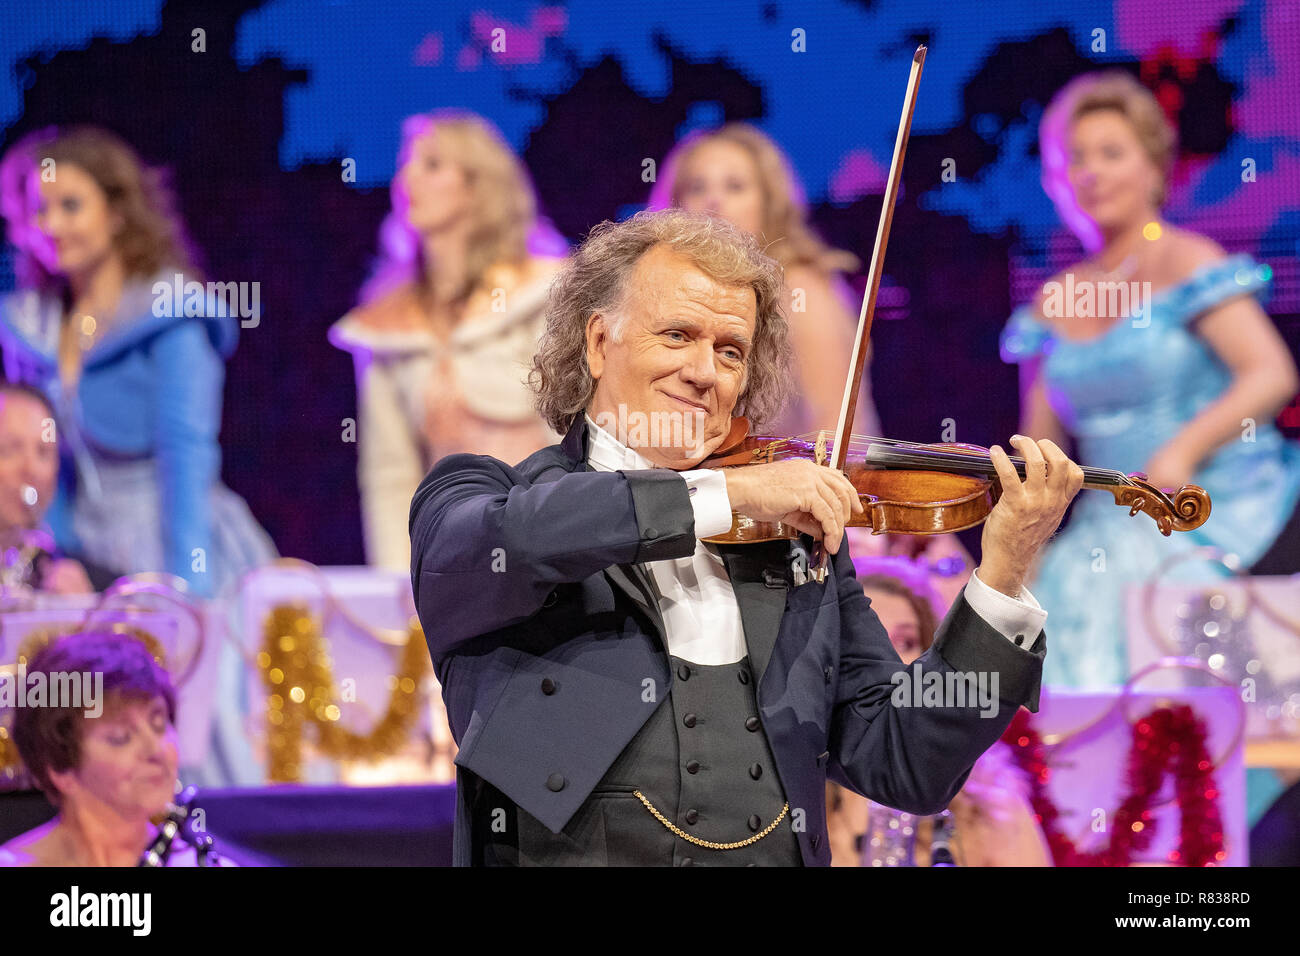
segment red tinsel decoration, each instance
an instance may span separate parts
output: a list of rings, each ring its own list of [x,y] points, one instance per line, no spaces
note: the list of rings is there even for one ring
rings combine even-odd
[[[1047,791],[1051,771],[1045,759],[1045,747],[1030,723],[1029,712],[1021,708],[1001,738],[1011,749],[1017,763],[1029,776],[1032,785],[1031,804],[1047,838],[1056,866],[1129,866],[1135,853],[1145,852],[1154,838],[1157,822],[1151,809],[1166,773],[1172,770],[1176,785],[1176,800],[1181,816],[1181,836],[1179,848],[1169,854],[1169,863],[1195,867],[1216,865],[1226,859],[1218,797],[1204,723],[1188,705],[1155,709],[1134,724],[1126,775],[1129,793],[1111,821],[1109,843],[1097,852],[1080,852],[1060,828],[1060,813]]]

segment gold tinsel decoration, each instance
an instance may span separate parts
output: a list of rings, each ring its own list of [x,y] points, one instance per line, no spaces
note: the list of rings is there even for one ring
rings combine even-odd
[[[304,604],[275,606],[265,620],[263,649],[256,658],[267,690],[268,779],[278,782],[301,781],[303,744],[307,725],[315,726],[317,749],[333,759],[374,761],[397,753],[405,744],[418,713],[418,688],[432,667],[419,622],[412,618],[397,674],[389,677],[390,697],[386,711],[369,733],[359,734],[340,725],[340,698],[332,673],[332,664],[319,622]]]
[[[21,758],[9,728],[0,723],[0,784],[7,788],[22,784],[20,777],[25,777],[25,771],[21,764]],[[76,631],[64,626],[63,628],[44,628],[33,630],[24,638],[16,656],[15,669],[15,681],[18,667],[26,668],[32,659],[54,639]],[[161,642],[153,635],[140,628],[117,622],[107,629],[136,639],[143,643],[158,664],[166,668],[166,654]]]

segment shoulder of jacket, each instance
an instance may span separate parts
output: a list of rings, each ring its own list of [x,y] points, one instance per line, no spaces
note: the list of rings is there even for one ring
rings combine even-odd
[[[557,443],[538,450],[516,465],[516,470],[533,482],[556,480],[564,475],[577,470],[575,464],[564,452],[561,445]]]

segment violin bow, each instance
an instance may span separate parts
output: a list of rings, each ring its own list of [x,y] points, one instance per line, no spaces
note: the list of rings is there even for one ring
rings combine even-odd
[[[926,45],[919,45],[914,54],[886,188],[863,301],[853,347],[852,357],[831,453],[828,463],[830,467],[843,471],[847,463],[852,428],[865,369],[867,351],[883,269],[883,263],[901,180],[902,171],[921,74],[927,50]],[[810,570],[814,580],[825,581],[829,554],[819,542],[816,552],[815,566]]]

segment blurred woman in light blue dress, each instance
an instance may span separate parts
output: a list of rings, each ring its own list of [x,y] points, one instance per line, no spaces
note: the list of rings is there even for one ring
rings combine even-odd
[[[1229,255],[1213,241],[1165,222],[1160,214],[1175,137],[1154,97],[1126,73],[1081,76],[1056,95],[1041,126],[1043,182],[1064,218],[1092,254],[1045,284],[1035,301],[1015,310],[1001,336],[1002,358],[1021,365],[1023,434],[1077,445],[1073,459],[1081,464],[1147,474],[1155,486],[1171,490],[1189,482],[1202,486],[1212,498],[1211,516],[1199,529],[1164,537],[1142,513],[1132,517],[1106,493],[1085,492],[1077,498],[1068,526],[1046,547],[1029,587],[1051,615],[1052,649],[1045,662],[1044,683],[1097,689],[1121,683],[1128,677],[1124,587],[1146,581],[1167,558],[1209,544],[1231,553],[1254,573],[1284,574],[1300,571],[1300,446],[1284,438],[1272,422],[1298,391],[1297,372],[1288,350],[1260,303],[1267,295],[1272,269],[1245,254]],[[1168,580],[1206,580],[1230,573],[1219,565],[1191,559],[1177,564]],[[1092,306],[1082,297],[1101,283],[1125,283],[1134,295],[1126,312],[1106,295],[1095,295]]]
[[[82,126],[24,142],[10,151],[3,164],[8,233],[18,251],[19,291],[0,300],[0,337],[6,377],[42,389],[55,409],[60,446],[68,454],[47,519],[61,549],[122,573],[167,572],[183,580],[191,598],[208,598],[228,593],[246,571],[275,559],[277,549],[240,497],[221,482],[219,437],[225,362],[235,347],[241,316],[209,296],[185,288],[198,275],[191,268],[182,229],[159,172],[145,167],[127,144],[108,131]],[[241,721],[254,704],[240,657],[228,641],[220,659],[213,744],[207,763],[190,781],[205,783],[256,783],[262,779]]]
[[[240,497],[221,483],[219,434],[225,362],[235,348],[240,319],[211,299],[174,295],[178,274],[193,280],[180,224],[157,172],[144,167],[127,144],[104,130],[76,127],[39,144],[31,154],[6,156],[7,168],[28,166],[29,175],[5,177],[18,194],[7,198],[11,234],[18,249],[20,290],[0,301],[0,337],[6,377],[42,389],[55,408],[61,446],[69,453],[48,519],[60,547],[122,573],[167,572],[184,580],[191,596],[212,598],[234,583],[245,570],[275,558],[274,546]]]

